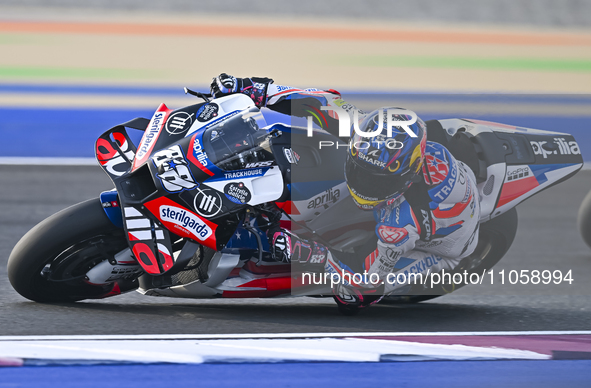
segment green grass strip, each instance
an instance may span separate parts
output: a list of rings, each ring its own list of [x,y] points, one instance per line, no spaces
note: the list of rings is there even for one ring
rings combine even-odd
[[[501,70],[555,71],[570,72],[591,72],[591,60],[567,59],[511,58],[454,57],[421,56],[349,56],[336,58],[339,64],[346,65],[381,67],[412,67],[429,68],[462,69]]]

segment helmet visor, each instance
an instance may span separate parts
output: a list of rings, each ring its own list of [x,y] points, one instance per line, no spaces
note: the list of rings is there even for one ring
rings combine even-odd
[[[352,192],[361,198],[368,201],[381,201],[392,198],[401,194],[411,185],[413,176],[411,172],[402,175],[382,174],[377,173],[364,168],[357,163],[350,153],[347,157],[347,161],[345,169],[345,175],[347,183]]]

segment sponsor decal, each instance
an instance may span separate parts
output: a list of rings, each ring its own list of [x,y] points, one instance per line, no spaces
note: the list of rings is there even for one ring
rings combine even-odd
[[[220,195],[217,191],[210,189],[204,189],[200,190],[194,198],[194,207],[197,213],[202,216],[207,217],[212,217],[218,214],[222,209],[222,199]]]
[[[367,201],[378,201],[380,200],[376,197],[369,197],[361,194],[356,190],[352,187],[349,187],[349,188],[353,193],[354,194],[360,198]],[[374,206],[372,204],[371,208],[373,209]]]
[[[340,98],[335,98],[337,99],[333,99],[333,103],[337,106],[343,109],[348,112],[352,112],[351,111],[356,109],[356,107],[349,103],[348,103]]]
[[[375,267],[377,273],[386,274],[392,272],[393,268],[400,259],[401,253],[399,250],[388,247],[385,250],[381,249],[378,250],[378,255],[376,259],[372,265],[372,271]]]
[[[293,89],[292,87],[279,85],[275,85],[277,89],[277,92],[282,92],[288,90]]]
[[[165,128],[167,132],[171,135],[176,135],[184,133],[185,131],[189,129],[193,121],[192,117],[195,113],[189,114],[186,112],[181,111],[173,114],[169,117],[166,123]]]
[[[162,205],[159,209],[160,219],[165,222],[170,222],[182,228],[182,230],[202,241],[206,240],[213,232],[211,228],[203,222],[200,218],[185,210],[177,207],[166,205]]]
[[[232,179],[247,178],[263,176],[266,171],[266,170],[261,169],[258,169],[254,170],[242,170],[234,172],[224,174],[226,180],[227,179]]]
[[[270,166],[275,162],[271,161],[262,161],[264,162],[247,163],[245,167],[246,168],[251,168],[264,167],[268,167]]]
[[[366,152],[368,153],[359,152],[358,155],[359,159],[360,159],[368,163],[378,167],[383,169],[386,165],[386,161],[380,160],[384,158],[383,157],[382,155],[378,155],[381,151],[377,149],[373,149],[373,150]],[[388,153],[384,151],[385,154],[388,155]]]
[[[431,255],[418,261],[407,269],[403,271],[407,275],[410,273],[423,273],[429,268],[433,266],[438,264],[442,259],[441,257],[435,255]]]
[[[464,197],[461,202],[462,204],[466,203],[471,199],[472,195],[472,193],[471,184],[467,184],[466,187],[466,189]]]
[[[187,157],[191,163],[201,170],[204,173],[210,176],[215,174],[209,169],[215,166],[208,159],[208,157],[202,146],[202,140],[199,139],[199,134],[195,134],[191,139],[190,145],[187,151]]]
[[[193,144],[193,154],[194,156],[203,167],[205,167],[208,165],[207,156],[206,152],[204,151],[200,141],[196,135]]]
[[[421,247],[422,248],[431,248],[440,245],[442,242],[442,240],[434,240],[429,242],[425,242],[418,240],[416,241],[416,245]]]
[[[340,196],[340,189],[336,189],[330,188],[321,194],[311,199],[308,203],[307,208],[310,209],[315,209],[319,207],[324,207],[326,210],[330,204],[334,204],[339,200]]]
[[[224,192],[227,198],[233,202],[239,204],[243,204],[248,202],[251,198],[251,194],[249,190],[245,186],[242,182],[238,183],[231,183],[227,184],[224,188]]]
[[[322,254],[317,254],[319,255],[312,255],[309,261],[309,263],[316,264],[322,263],[325,261],[326,255]]]
[[[146,244],[142,242],[138,242],[133,244],[132,252],[142,267],[147,273],[154,274],[159,274],[161,273],[157,263],[157,261],[151,248]]]
[[[153,147],[157,139],[159,133],[162,128],[165,119],[167,114],[168,113],[164,111],[160,111],[163,105],[155,112],[145,132],[136,155],[136,166],[140,164]]]
[[[217,104],[213,103],[209,103],[207,104],[202,106],[197,112],[197,121],[201,122],[205,122],[210,120],[218,116],[219,107]]]
[[[174,146],[157,152],[153,155],[152,160],[158,171],[157,177],[159,178],[162,185],[168,192],[178,192],[186,189],[189,190],[197,187],[197,184],[192,176],[187,162],[184,157],[181,149],[179,145]]]
[[[240,111],[236,111],[229,113],[217,119],[210,122],[202,128],[207,129],[218,126],[222,123],[226,121],[240,113],[242,112]],[[215,140],[215,138],[210,138],[211,141]],[[215,131],[212,131],[212,135],[213,133]],[[221,135],[222,131],[220,131]]]
[[[398,206],[404,199],[405,198],[401,195],[399,195],[395,197],[388,200],[387,199],[386,206]]]
[[[433,155],[425,155],[426,164],[428,169],[429,174],[433,183],[434,184],[438,184],[444,181],[446,177],[449,172],[449,162],[440,159]]]
[[[437,187],[438,191],[430,197],[435,198],[441,200],[439,201],[443,201],[448,197],[452,191],[455,184],[458,173],[457,170],[458,170],[456,165],[452,165],[447,176],[445,178]],[[432,191],[430,191],[430,196]]]
[[[580,155],[580,150],[578,145],[576,141],[572,141],[568,142],[563,138],[554,138],[553,143],[549,143],[545,141],[530,141],[533,151],[535,155],[541,155],[545,159],[554,155]]]
[[[378,229],[378,234],[383,242],[391,244],[402,243],[408,239],[408,231],[404,228],[391,227],[386,225],[381,225]]]
[[[283,148],[284,154],[286,158],[290,164],[296,164],[299,162],[300,158],[300,156],[291,148]]]
[[[107,202],[102,202],[102,207],[104,208],[119,207],[119,205],[117,201],[109,201]]]
[[[423,209],[421,209],[422,221],[423,227],[425,231],[425,236],[424,240],[428,241],[430,240],[432,231],[431,230],[431,218],[429,212]]]
[[[529,167],[525,166],[527,167],[522,167],[509,171],[507,171],[506,178],[507,181],[511,181],[529,177],[534,175],[531,175]]]
[[[112,175],[119,176],[123,175],[129,167],[129,162],[123,157],[122,152],[128,160],[133,160],[135,155],[129,144],[128,140],[124,134],[120,132],[113,132],[112,135],[120,149],[115,148],[110,140],[100,137],[96,143],[96,155],[99,162],[108,173]]]

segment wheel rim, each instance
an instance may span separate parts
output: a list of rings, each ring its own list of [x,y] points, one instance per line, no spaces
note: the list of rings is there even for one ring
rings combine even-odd
[[[114,255],[127,247],[127,241],[121,236],[102,234],[73,244],[47,260],[43,266],[36,273],[34,284],[39,293],[45,293],[50,298],[68,299],[72,300],[101,297],[112,290],[114,283],[102,286],[92,285],[86,282],[85,275],[89,270],[104,260],[112,259]]]

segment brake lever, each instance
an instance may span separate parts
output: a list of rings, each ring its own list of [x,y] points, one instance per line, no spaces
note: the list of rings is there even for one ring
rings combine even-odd
[[[190,94],[197,97],[201,98],[207,102],[209,103],[211,101],[210,98],[213,97],[212,95],[208,93],[209,94],[194,91],[189,89],[186,86],[184,89],[185,94]]]

